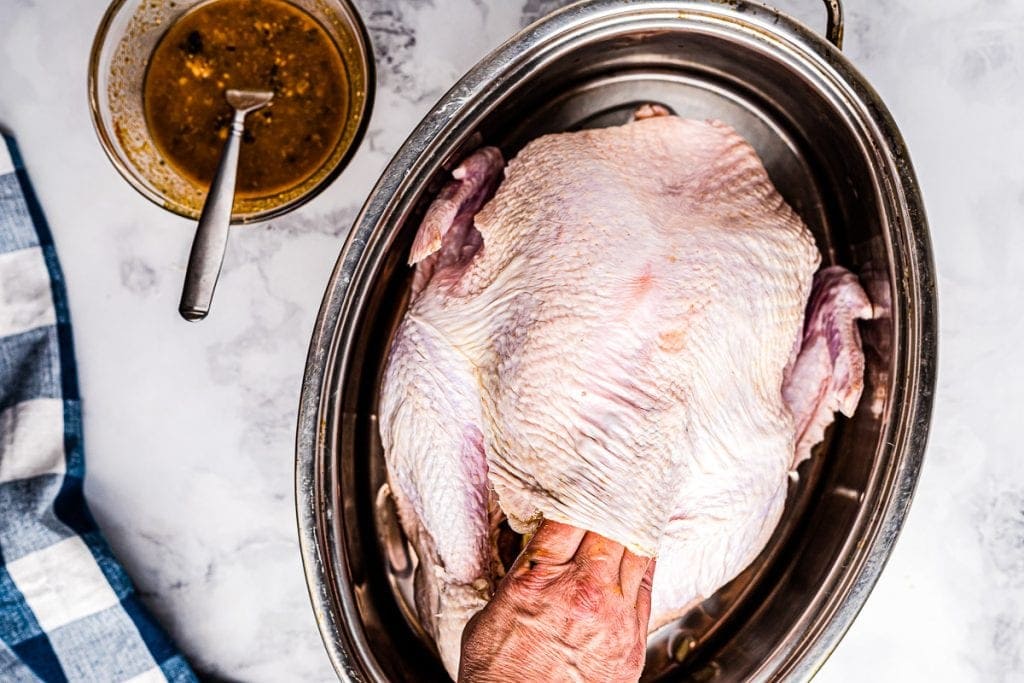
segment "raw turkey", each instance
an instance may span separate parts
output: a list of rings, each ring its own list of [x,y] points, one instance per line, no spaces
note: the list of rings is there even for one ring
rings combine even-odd
[[[392,344],[380,399],[380,425],[392,492],[404,528],[418,554],[416,606],[453,678],[458,670],[460,639],[467,620],[485,604],[505,569],[497,549],[501,523],[528,534],[545,518],[601,533],[640,554],[659,557],[653,592],[652,630],[709,596],[744,569],[761,551],[782,515],[790,474],[822,437],[836,410],[852,415],[863,387],[863,358],[855,319],[871,317],[871,305],[854,276],[837,266],[817,272],[820,258],[811,233],[772,185],[755,151],[728,125],[660,115],[645,114],[624,126],[543,136],[528,144],[506,167],[498,149],[485,147],[466,158],[427,211],[409,258],[417,266],[409,308]]]

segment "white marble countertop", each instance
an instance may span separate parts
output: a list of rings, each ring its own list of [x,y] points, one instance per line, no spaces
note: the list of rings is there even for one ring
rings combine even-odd
[[[378,55],[378,95],[369,132],[355,161],[323,195],[283,219],[233,232],[212,316],[199,326],[182,322],[176,311],[193,225],[146,202],[117,175],[100,150],[86,109],[85,80],[88,50],[107,0],[0,0],[0,124],[16,135],[55,236],[68,283],[84,404],[88,498],[103,529],[150,605],[200,672],[220,680],[329,680],[332,676],[309,606],[298,554],[292,488],[294,423],[306,348],[325,284],[352,218],[391,154],[439,95],[469,66],[528,20],[561,3],[556,0],[359,0]],[[1024,3],[1013,0],[847,0],[847,52],[886,100],[907,139],[926,199],[940,284],[940,378],[929,450],[911,515],[887,569],[854,627],[818,677],[821,681],[1024,680],[1024,464],[1014,432],[1024,410],[1024,364],[1017,355],[1024,344],[1024,162]],[[791,0],[782,6],[818,27],[822,12],[813,0]]]

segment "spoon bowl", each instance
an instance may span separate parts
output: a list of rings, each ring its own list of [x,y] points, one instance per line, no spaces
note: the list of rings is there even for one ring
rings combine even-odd
[[[224,95],[229,105],[237,112],[241,112],[247,114],[263,107],[269,104],[273,97],[273,92],[267,91],[255,91],[232,89],[228,89]]]

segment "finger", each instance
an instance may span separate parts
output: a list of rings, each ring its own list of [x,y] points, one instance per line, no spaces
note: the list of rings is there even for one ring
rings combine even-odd
[[[540,526],[535,534],[514,564],[515,568],[525,563],[534,563],[556,565],[567,563],[574,557],[586,532],[575,527],[546,519]]]
[[[589,574],[603,583],[613,583],[618,586],[619,578],[619,567],[625,550],[624,545],[606,538],[594,532],[588,532],[581,542],[575,556],[575,562]]]
[[[656,566],[656,559],[652,558],[642,578],[637,595],[636,607],[638,622],[642,633],[646,633],[649,627],[649,623],[651,610],[651,599],[654,573]]]
[[[629,601],[635,601],[643,579],[654,558],[638,555],[626,550],[623,554],[619,570],[619,578],[623,594]]]

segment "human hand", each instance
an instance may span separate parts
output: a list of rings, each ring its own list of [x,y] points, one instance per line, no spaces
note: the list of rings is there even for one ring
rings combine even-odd
[[[463,634],[459,682],[476,683],[487,681],[636,681],[643,670],[655,560],[628,552],[622,545],[596,534],[555,522],[545,521],[498,587],[490,603],[470,620]]]

